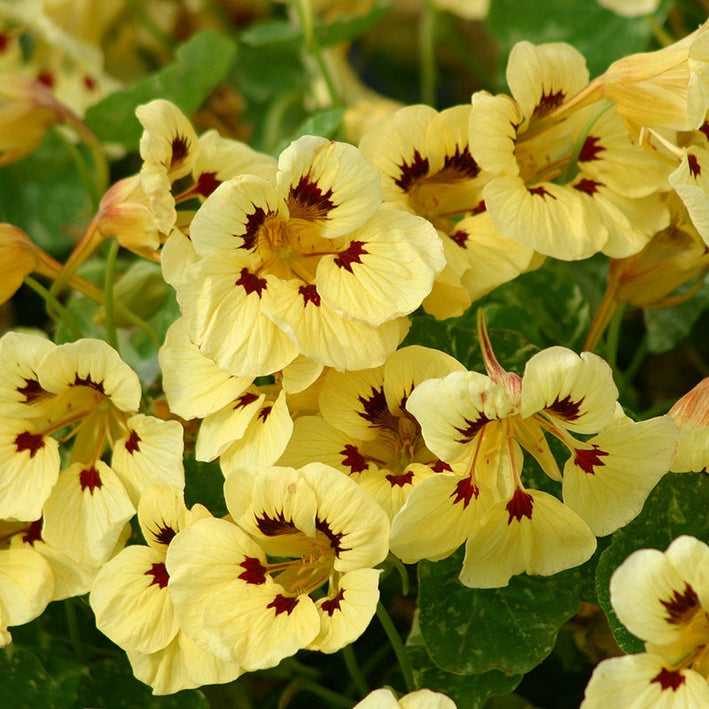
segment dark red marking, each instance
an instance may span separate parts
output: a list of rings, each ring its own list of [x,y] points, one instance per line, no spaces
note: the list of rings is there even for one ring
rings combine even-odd
[[[530,194],[537,195],[543,197],[548,196],[556,200],[556,197],[550,193],[542,186],[531,188],[526,188]]]
[[[439,459],[431,467],[432,470],[437,473],[444,472],[452,472],[452,469],[450,465]]]
[[[140,452],[140,448],[139,444],[141,439],[135,430],[131,430],[128,439],[125,444],[125,447],[128,453],[132,454],[138,452]]]
[[[577,402],[573,401],[570,395],[568,395],[560,400],[558,396],[550,406],[546,407],[546,410],[568,421],[574,421],[580,417],[580,408],[583,398]]]
[[[574,464],[582,469],[586,474],[595,474],[595,468],[606,464],[600,459],[610,454],[600,449],[595,443],[592,450],[584,449],[575,449]]]
[[[43,435],[32,433],[28,431],[24,431],[15,437],[14,444],[18,453],[24,451],[29,451],[30,454],[30,458],[33,458],[37,452],[45,446]]]
[[[385,411],[388,413],[387,403],[383,388],[377,389],[371,388],[371,393],[369,397],[358,396],[358,401],[363,405],[364,412],[357,412],[359,416],[373,424],[378,424],[381,420]]]
[[[206,172],[200,174],[192,190],[196,193],[204,197],[207,197],[213,193],[222,182],[216,178],[216,172]]]
[[[409,470],[409,472],[397,475],[390,474],[385,476],[387,481],[389,482],[392,487],[403,487],[408,484],[408,485],[412,484],[413,478],[413,472]]]
[[[332,548],[338,557],[342,552],[351,550],[351,548],[343,548],[341,545],[342,538],[344,537],[344,532],[338,532],[336,533],[332,531],[327,520],[322,520],[318,517],[316,517],[316,528],[326,536],[330,542]]]
[[[540,118],[548,114],[563,103],[565,96],[564,91],[560,90],[556,92],[543,93],[532,115],[532,120]]]
[[[234,406],[234,409],[240,408],[244,408],[258,399],[260,396],[252,392],[247,392],[236,399]]]
[[[151,533],[155,541],[166,546],[170,543],[177,533],[174,529],[164,522],[160,525],[158,525],[157,530],[153,531],[151,529]]]
[[[672,624],[677,625],[683,625],[687,623],[701,605],[698,596],[692,587],[685,582],[684,592],[674,591],[673,597],[666,601],[660,600],[660,603],[664,606],[668,613],[667,621]]]
[[[42,530],[42,517],[36,521],[32,522],[22,535],[22,540],[24,543],[28,543],[33,546],[37,542],[42,540],[41,532]]]
[[[510,501],[507,503],[506,508],[509,514],[508,525],[512,523],[513,517],[518,523],[524,517],[531,519],[533,512],[533,498],[531,494],[527,493],[521,488],[517,488]]]
[[[91,92],[95,91],[97,87],[97,82],[95,78],[87,74],[83,78],[83,83],[86,89]]]
[[[248,295],[255,292],[256,292],[260,299],[262,296],[262,291],[267,288],[267,283],[266,279],[262,278],[248,270],[245,266],[241,270],[239,279],[234,284],[242,286]]]
[[[344,591],[340,590],[334,598],[325,600],[321,605],[322,610],[327,613],[331,617],[335,611],[341,610],[341,602],[344,598]]]
[[[656,682],[660,684],[662,691],[670,689],[675,693],[681,685],[685,683],[685,677],[681,672],[662,668],[662,670],[649,682],[654,683]]]
[[[455,491],[449,497],[454,497],[453,504],[457,504],[462,501],[464,510],[470,503],[473,497],[477,498],[479,495],[479,488],[470,477],[467,477],[462,479],[457,483]]]
[[[153,579],[150,585],[157,585],[162,589],[167,587],[169,579],[169,575],[164,563],[160,562],[161,563],[153,563],[150,570],[146,571],[145,575],[153,576]]]
[[[427,158],[423,158],[417,150],[414,151],[413,159],[411,163],[404,161],[400,166],[400,177],[395,180],[395,184],[401,189],[406,192],[421,178],[427,176],[429,169],[429,162]]]
[[[82,491],[88,489],[91,495],[94,491],[94,489],[102,487],[102,482],[99,471],[94,467],[81,470],[79,477],[80,486]]]
[[[275,536],[293,534],[299,531],[291,520],[286,520],[283,512],[279,512],[275,518],[273,518],[265,514],[261,517],[256,517],[256,523],[258,528],[261,533],[267,536]]]
[[[275,614],[278,615],[285,612],[290,615],[297,605],[299,601],[298,597],[286,597],[280,594],[278,594],[271,603],[267,604],[267,608],[275,608]]]
[[[597,160],[600,153],[606,150],[603,146],[599,144],[600,138],[596,136],[589,135],[584,142],[584,143],[577,159],[578,162],[585,162]]]
[[[573,185],[574,189],[584,192],[592,196],[594,194],[598,191],[598,187],[602,185],[602,183],[585,178],[580,180],[580,181]]]
[[[255,247],[257,235],[267,216],[266,212],[260,207],[255,207],[255,211],[247,215],[245,226],[245,233],[241,236],[243,240],[243,244],[239,248],[251,250]]]
[[[247,557],[239,565],[246,570],[237,577],[250,584],[256,585],[260,585],[264,584],[266,580],[267,570],[257,558]]]
[[[462,248],[466,248],[466,244],[469,239],[468,233],[462,230],[459,230],[452,234],[451,233],[451,238],[458,246]]]
[[[86,386],[95,390],[100,393],[105,395],[103,381],[94,382],[90,373],[85,377],[79,377],[78,372],[72,384],[74,386]]]
[[[455,154],[445,156],[443,173],[452,173],[452,178],[463,179],[471,179],[476,177],[480,172],[480,168],[472,156],[467,145],[461,151],[460,146],[456,146]]]
[[[169,165],[169,170],[179,165],[185,158],[188,154],[189,150],[189,144],[186,137],[178,135],[173,138],[171,145],[171,161]]]
[[[455,427],[453,428],[464,436],[456,441],[460,443],[466,443],[471,441],[482,429],[486,424],[491,422],[491,420],[481,413],[476,420],[472,421],[468,419],[464,419],[466,427],[462,428]]]
[[[693,178],[697,179],[701,173],[701,166],[700,166],[696,156],[692,153],[688,153],[687,155],[689,171]]]
[[[343,458],[342,465],[350,468],[350,473],[359,473],[367,469],[368,465],[363,455],[359,451],[355,445],[350,444],[346,444],[344,449],[339,452],[339,454],[344,456]]]
[[[44,70],[39,72],[37,76],[37,81],[47,87],[51,89],[54,87],[55,81],[54,75],[48,70]]]
[[[312,303],[316,307],[320,307],[321,303],[321,298],[315,285],[310,284],[308,285],[303,285],[299,287],[298,292],[302,295],[304,302],[304,307],[306,307],[308,303]]]
[[[37,380],[29,379],[25,379],[25,387],[17,387],[17,392],[25,397],[25,401],[22,403],[31,403],[36,400],[44,397],[47,393],[41,386]]]
[[[352,263],[362,263],[360,256],[370,253],[364,249],[364,242],[358,241],[352,241],[346,250],[340,252],[334,259],[335,265],[352,273]]]
[[[265,424],[272,411],[272,405],[268,406],[265,406],[258,411],[257,418],[259,419]]]
[[[336,206],[331,199],[333,192],[329,187],[324,193],[316,182],[311,181],[309,173],[302,176],[295,187],[291,187],[287,201],[291,217],[295,218],[316,219],[327,219],[329,212]]]

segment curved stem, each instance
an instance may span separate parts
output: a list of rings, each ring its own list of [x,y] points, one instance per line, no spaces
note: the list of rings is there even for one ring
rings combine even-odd
[[[293,697],[300,691],[307,691],[320,697],[325,700],[328,705],[334,707],[342,707],[345,709],[350,709],[354,706],[355,702],[349,698],[345,697],[314,682],[301,678],[297,678],[288,685],[281,696],[276,709],[286,709]]]
[[[30,276],[24,277],[24,283],[33,290],[40,295],[45,302],[48,314],[54,319],[62,321],[69,329],[72,335],[75,339],[79,339],[83,337],[83,333],[81,327],[78,322],[56,298],[52,292]]]
[[[118,241],[114,239],[111,243],[107,257],[105,270],[104,287],[105,300],[104,304],[105,314],[105,326],[107,338],[107,342],[117,351],[119,351],[117,331],[115,317],[115,294],[114,290],[115,270],[117,255],[120,245]]]
[[[620,332],[623,315],[626,305],[625,303],[620,303],[611,317],[608,329],[606,343],[606,360],[613,370],[615,371],[617,367],[617,360]]]
[[[607,287],[599,307],[594,318],[583,346],[583,350],[593,352],[597,346],[611,319],[619,304],[615,297],[616,289],[615,282],[611,283],[610,278]]]
[[[352,645],[347,645],[342,650],[342,656],[346,667],[360,696],[363,697],[370,691],[365,677],[359,665]]]
[[[410,590],[408,573],[406,567],[401,560],[392,553],[389,553],[387,557],[386,562],[396,569],[399,574],[401,580],[402,592],[403,596],[408,596]]]
[[[411,666],[407,655],[406,650],[398,631],[381,601],[378,601],[376,613],[379,620],[388,637],[397,658],[404,680],[406,686],[407,692],[411,692],[416,689]]]

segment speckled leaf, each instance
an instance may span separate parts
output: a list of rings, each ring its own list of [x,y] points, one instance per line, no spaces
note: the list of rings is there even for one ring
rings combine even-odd
[[[478,674],[466,675],[447,672],[437,667],[428,653],[417,622],[415,621],[406,644],[407,654],[411,662],[417,687],[444,693],[455,701],[458,709],[482,709],[490,697],[507,694],[513,691],[522,679],[522,675],[511,675],[495,670]]]
[[[74,706],[76,695],[75,691],[79,676],[76,666],[71,671],[48,673],[37,656],[31,652],[15,645],[11,645],[0,652],[0,706],[21,708],[28,707],[42,707],[48,709],[62,709]]]
[[[524,674],[537,665],[553,648],[559,629],[578,609],[577,571],[573,569],[551,577],[535,577],[523,575],[512,578],[508,587],[497,589],[468,589],[457,580],[463,557],[462,548],[456,554],[436,563],[425,561],[419,562],[420,597],[420,626],[428,652],[436,665],[447,671],[462,674],[482,673],[495,669],[507,674]]]
[[[614,534],[610,546],[601,554],[596,574],[596,586],[599,602],[609,619],[611,628],[620,647],[628,654],[644,650],[642,642],[626,630],[615,615],[610,604],[609,589],[610,578],[615,569],[634,551],[641,548],[656,548],[664,551],[675,538],[683,534],[687,534],[709,543],[709,477],[704,474],[669,474],[663,478],[650,495],[640,515],[628,525]]]

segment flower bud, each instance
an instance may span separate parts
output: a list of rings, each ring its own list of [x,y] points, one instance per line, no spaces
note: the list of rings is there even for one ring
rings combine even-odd
[[[37,148],[51,126],[64,121],[66,114],[65,109],[55,98],[51,90],[41,83],[18,76],[5,75],[0,77],[0,165],[8,164],[19,160]]]

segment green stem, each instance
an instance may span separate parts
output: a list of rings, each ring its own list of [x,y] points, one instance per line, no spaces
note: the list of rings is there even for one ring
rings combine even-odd
[[[67,111],[66,116],[67,123],[75,130],[83,142],[90,149],[93,165],[93,179],[88,179],[87,188],[92,200],[95,209],[97,209],[104,194],[108,188],[110,180],[109,167],[102,143],[83,121],[71,111]],[[82,174],[82,180],[87,181]]]
[[[83,337],[82,329],[78,322],[56,298],[51,292],[30,276],[24,277],[24,283],[33,290],[40,295],[45,302],[47,312],[54,320],[63,322],[67,327],[75,339],[79,339]]]
[[[325,83],[330,99],[330,106],[335,108],[342,107],[342,101],[324,57],[315,30],[311,0],[296,0],[295,5],[299,21],[303,30],[306,51],[313,57],[317,65],[321,77]]]
[[[623,382],[624,384],[632,382],[641,366],[648,352],[648,339],[646,334],[637,348],[629,365],[623,374]]]
[[[650,14],[643,17],[649,26],[656,40],[661,47],[666,47],[674,43],[676,40],[667,32],[654,15]]]
[[[437,11],[431,0],[424,0],[421,17],[419,23],[419,34],[418,38],[420,73],[420,92],[421,102],[435,108],[436,102],[436,83],[437,69],[435,51],[435,44]]]
[[[413,676],[413,672],[407,656],[406,650],[398,631],[381,601],[378,601],[376,614],[389,639],[391,645],[396,655],[404,680],[407,692],[413,692],[416,688]]]
[[[99,203],[101,195],[98,192],[96,184],[92,172],[85,159],[78,147],[68,136],[57,130],[57,133],[65,148],[71,156],[83,185],[89,195],[92,205],[96,208]]]
[[[614,313],[611,319],[607,330],[606,341],[606,360],[611,367],[615,372],[617,365],[617,359],[621,326],[624,313],[627,303],[620,303]]]
[[[80,635],[76,611],[72,599],[68,599],[64,602],[68,631],[73,649],[78,660],[83,664],[85,660],[84,655],[84,647]]]
[[[407,568],[400,559],[390,552],[386,559],[386,562],[396,569],[400,577],[402,589],[402,593],[404,596],[408,596],[410,590],[409,585],[409,578]]]
[[[342,656],[346,667],[360,696],[363,697],[368,694],[369,688],[365,677],[359,665],[352,645],[347,645],[342,650]]]
[[[326,688],[312,681],[301,678],[297,678],[288,685],[281,696],[276,709],[286,709],[292,698],[300,691],[307,691],[320,697],[326,702],[328,706],[337,707],[342,707],[345,709],[351,709],[355,702],[351,699]]]
[[[114,288],[115,270],[117,254],[121,244],[115,239],[111,241],[106,262],[104,284],[104,289],[105,299],[104,303],[105,315],[105,325],[107,341],[116,351],[119,351],[118,338],[115,316],[115,297]]]

